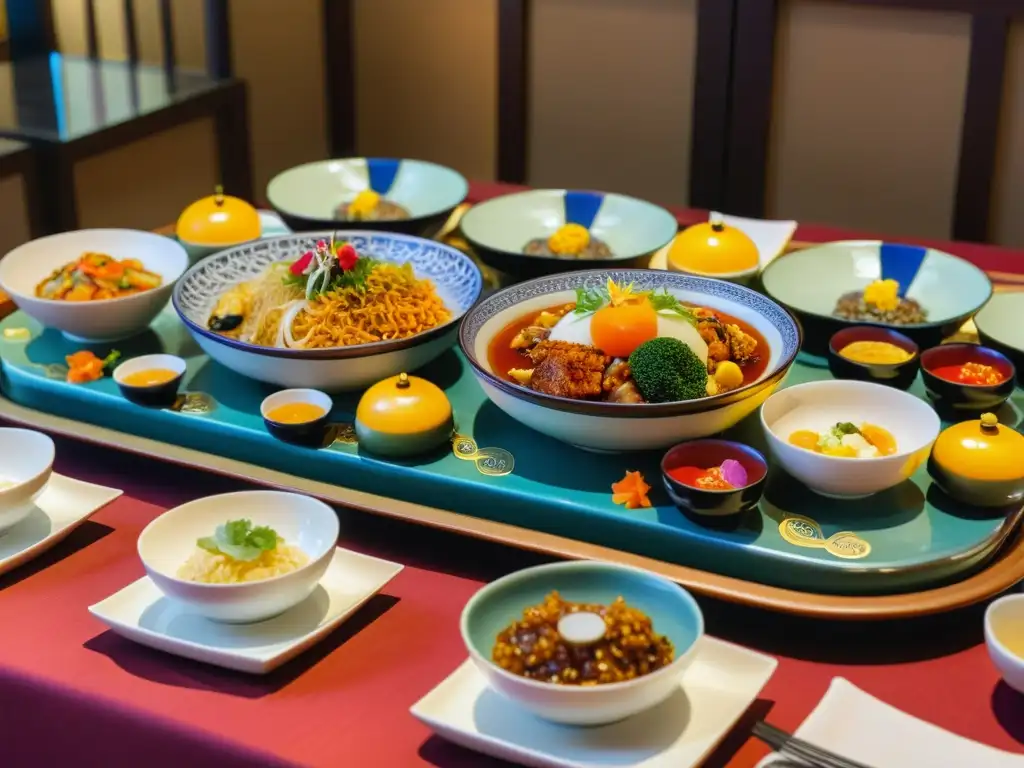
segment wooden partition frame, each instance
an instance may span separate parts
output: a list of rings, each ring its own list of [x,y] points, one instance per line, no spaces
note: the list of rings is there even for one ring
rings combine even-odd
[[[972,16],[970,56],[951,235],[954,240],[988,241],[992,190],[1003,90],[1009,24],[1014,17],[1024,17],[1024,0],[840,0],[846,4],[932,11],[954,11]],[[724,208],[733,214],[757,217],[765,216],[777,12],[778,0],[735,0],[734,55]]]

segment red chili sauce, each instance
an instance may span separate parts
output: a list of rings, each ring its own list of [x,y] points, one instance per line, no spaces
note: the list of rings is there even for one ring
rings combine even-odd
[[[720,467],[714,467],[707,469],[691,466],[683,466],[667,470],[667,474],[677,481],[687,486],[703,490],[731,490],[735,488],[725,480]]]
[[[488,348],[488,361],[494,374],[504,380],[515,382],[507,373],[510,369],[532,367],[528,357],[522,351],[511,348],[511,342],[522,329],[530,326],[541,313],[545,311],[561,316],[575,307],[574,303],[561,303],[547,308],[530,311],[505,326],[491,341]],[[757,351],[758,359],[754,362],[740,366],[743,376],[743,387],[757,380],[766,370],[771,353],[768,343],[760,333],[746,322],[710,307],[720,321],[725,324],[734,324],[757,341]]]
[[[964,364],[946,365],[931,369],[931,373],[937,377],[950,382],[964,384],[990,386],[1002,383],[1007,378],[999,370],[991,366],[975,362],[969,362]]]

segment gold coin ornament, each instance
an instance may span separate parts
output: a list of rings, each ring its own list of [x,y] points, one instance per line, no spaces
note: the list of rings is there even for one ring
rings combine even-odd
[[[475,462],[477,470],[482,474],[497,477],[511,474],[514,469],[514,457],[510,452],[501,448],[487,447],[480,449],[471,437],[459,434],[455,434],[452,440],[452,449],[455,456],[460,459]]]
[[[810,518],[798,516],[785,517],[779,525],[779,531],[782,538],[789,543],[797,546],[811,548],[821,548],[833,556],[843,559],[860,559],[868,556],[871,551],[871,544],[852,531],[838,532],[826,538],[819,524]]]
[[[183,414],[196,415],[203,415],[212,412],[214,408],[214,402],[212,397],[206,393],[198,392],[180,394],[175,402],[169,409]]]

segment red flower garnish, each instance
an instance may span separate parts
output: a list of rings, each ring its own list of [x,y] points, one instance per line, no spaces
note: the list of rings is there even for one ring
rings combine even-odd
[[[339,264],[343,271],[349,271],[355,266],[359,257],[354,247],[350,244],[346,243],[339,248],[337,252],[337,259]]]
[[[322,252],[327,250],[327,243],[323,240],[319,240],[316,245],[317,250]]]
[[[289,267],[290,273],[297,276],[303,274],[305,270],[310,264],[314,257],[314,253],[310,251],[304,254]]]

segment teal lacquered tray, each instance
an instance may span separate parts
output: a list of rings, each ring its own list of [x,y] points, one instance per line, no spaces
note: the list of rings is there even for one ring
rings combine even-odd
[[[141,337],[115,346],[127,357],[162,351],[181,355],[190,362],[184,389],[213,405],[207,412],[144,409],[124,401],[110,378],[80,386],[66,383],[61,368],[65,356],[80,348],[17,311],[0,324],[0,386],[11,401],[34,409],[328,483],[527,528],[752,581],[814,592],[859,595],[905,592],[954,580],[988,560],[1017,523],[1021,510],[982,511],[956,504],[931,485],[923,468],[910,482],[866,500],[839,502],[817,496],[779,470],[773,470],[761,506],[730,529],[709,528],[687,518],[670,504],[661,486],[657,454],[597,455],[571,448],[521,426],[487,401],[462,356],[453,350],[418,373],[443,387],[454,405],[459,432],[472,438],[480,448],[495,447],[510,451],[515,461],[513,473],[499,476],[446,450],[410,461],[381,460],[361,452],[357,445],[340,441],[319,451],[282,444],[267,434],[257,409],[270,389],[207,360],[169,309]],[[652,509],[628,510],[612,503],[610,486],[628,470],[641,470],[652,486]],[[871,550],[858,559],[835,554],[850,549],[825,546],[829,536],[850,531]],[[787,385],[829,376],[820,361],[804,359],[793,366]],[[735,428],[730,436],[764,449],[756,415]],[[1019,424],[1024,400],[1019,392],[1000,416],[1003,424]],[[356,398],[338,398],[333,416],[341,423],[352,420]]]

